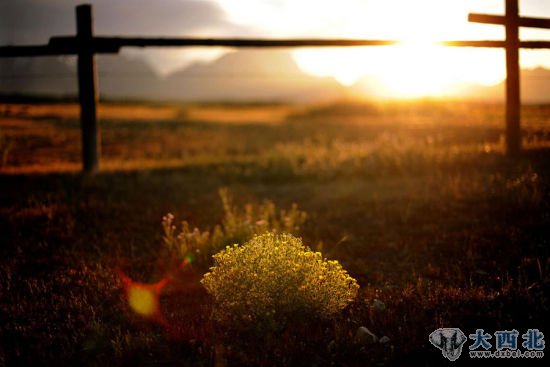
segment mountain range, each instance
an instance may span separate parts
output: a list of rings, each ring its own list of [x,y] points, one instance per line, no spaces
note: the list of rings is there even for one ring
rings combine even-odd
[[[226,54],[212,62],[197,62],[165,76],[159,76],[143,59],[121,55],[100,55],[97,59],[101,98],[116,99],[221,102],[244,102],[248,101],[267,102],[308,102],[341,98],[347,96],[358,96],[370,98],[380,98],[379,83],[375,76],[364,77],[348,88],[329,77],[322,78],[309,75],[299,68],[288,51],[278,50],[243,50]],[[12,94],[57,97],[74,97],[77,93],[76,67],[74,58],[52,57],[26,58],[0,59],[0,95]],[[522,70],[522,101],[529,103],[550,102],[550,70],[538,68]],[[489,87],[471,84],[456,85],[445,97],[467,98],[494,101],[504,100],[504,83]]]
[[[165,76],[159,76],[144,60],[119,55],[97,56],[99,86],[101,97],[111,99],[206,101],[278,101],[285,102],[294,101],[303,102],[341,97],[347,90],[332,78],[317,78],[301,71],[287,51],[262,51],[246,50],[226,54],[212,62],[198,62]],[[0,59],[0,93],[63,97],[68,96],[74,97],[77,93],[76,64],[73,59],[54,57],[28,58]]]

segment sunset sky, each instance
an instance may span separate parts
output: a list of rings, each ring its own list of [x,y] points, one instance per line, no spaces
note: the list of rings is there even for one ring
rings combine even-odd
[[[352,84],[363,76],[375,76],[397,94],[408,96],[437,94],[458,83],[496,84],[504,79],[504,51],[498,50],[451,48],[436,47],[429,42],[448,39],[504,39],[504,27],[467,23],[467,12],[478,12],[500,14],[504,12],[504,0],[309,0],[114,0],[89,1],[94,5],[96,34],[112,35],[230,37],[320,37],[394,39],[406,41],[402,46],[353,49],[302,49],[293,51],[294,58],[304,71],[318,76],[332,76],[344,84]],[[75,34],[74,6],[83,0],[0,0],[0,44],[27,44],[46,43],[50,35]],[[211,60],[230,50],[224,49],[179,49],[166,50],[125,50],[129,56],[144,55],[158,72],[165,73],[196,60]],[[520,7],[522,15],[550,18],[550,0],[521,0]],[[550,50],[522,51],[521,62],[524,69],[539,66],[550,68]],[[550,40],[550,30],[523,29],[521,39]]]

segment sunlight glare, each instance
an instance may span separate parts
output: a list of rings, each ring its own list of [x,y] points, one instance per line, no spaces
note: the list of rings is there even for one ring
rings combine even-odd
[[[360,37],[393,39],[401,41],[399,45],[387,47],[372,47],[360,49],[298,50],[293,52],[295,60],[304,71],[319,76],[332,76],[342,84],[350,86],[367,76],[377,84],[368,88],[380,97],[412,98],[430,96],[448,96],[468,84],[493,85],[503,81],[505,73],[501,52],[494,50],[483,50],[467,48],[458,49],[441,46],[438,42],[447,39],[457,39],[464,34],[468,39],[467,7],[455,1],[447,3],[431,0],[423,0],[419,2],[399,2],[399,11],[395,10],[396,1],[378,2],[375,11],[392,16],[382,16],[372,20],[371,29],[368,22],[359,20],[359,13],[350,33]]]
[[[351,86],[365,77],[377,80],[378,94],[405,97],[437,96],[450,94],[468,84],[493,85],[503,81],[505,75],[503,53],[498,50],[483,50],[467,48],[451,48],[436,45],[438,41],[458,39],[501,38],[505,35],[501,28],[469,23],[466,18],[469,11],[486,10],[473,0],[419,0],[415,1],[391,0],[344,0],[337,2],[326,0],[305,0],[300,2],[289,0],[258,1],[254,0],[218,1],[232,22],[260,28],[267,34],[279,37],[318,37],[341,38],[390,39],[402,41],[401,45],[388,47],[371,47],[347,49],[332,48],[328,49],[298,49],[292,51],[294,59],[303,71],[312,75],[333,77],[343,85]]]

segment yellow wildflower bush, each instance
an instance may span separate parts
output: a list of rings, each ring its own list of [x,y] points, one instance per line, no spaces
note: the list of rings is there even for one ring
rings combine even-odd
[[[314,252],[302,244],[302,240],[289,234],[276,234],[268,233],[254,237],[242,246],[238,245],[229,246],[224,250],[214,255],[214,265],[201,281],[214,300],[216,317],[219,321],[270,329],[282,327],[287,321],[298,320],[312,316],[327,318],[344,309],[356,296],[359,287],[355,279],[350,276],[337,261],[324,258],[320,252]]]

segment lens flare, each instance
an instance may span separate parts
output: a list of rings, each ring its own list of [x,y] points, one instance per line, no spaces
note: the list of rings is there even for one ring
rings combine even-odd
[[[137,314],[151,320],[162,321],[163,319],[160,310],[159,303],[160,293],[166,284],[171,280],[171,276],[166,276],[158,282],[151,284],[147,284],[134,281],[125,274],[121,273],[120,276],[124,289],[125,295],[130,309]]]
[[[123,286],[125,295],[129,308],[135,313],[152,321],[155,321],[161,324],[167,324],[161,312],[159,299],[162,289],[173,279],[171,275],[167,275],[157,282],[156,283],[148,284],[135,281],[121,271],[118,272]],[[179,265],[176,269],[177,272],[192,262],[192,256],[188,255]]]
[[[128,302],[130,306],[135,312],[144,316],[149,317],[153,316],[158,311],[157,299],[158,295],[157,295],[152,291],[146,288],[139,286],[135,285],[129,289],[128,294]]]

